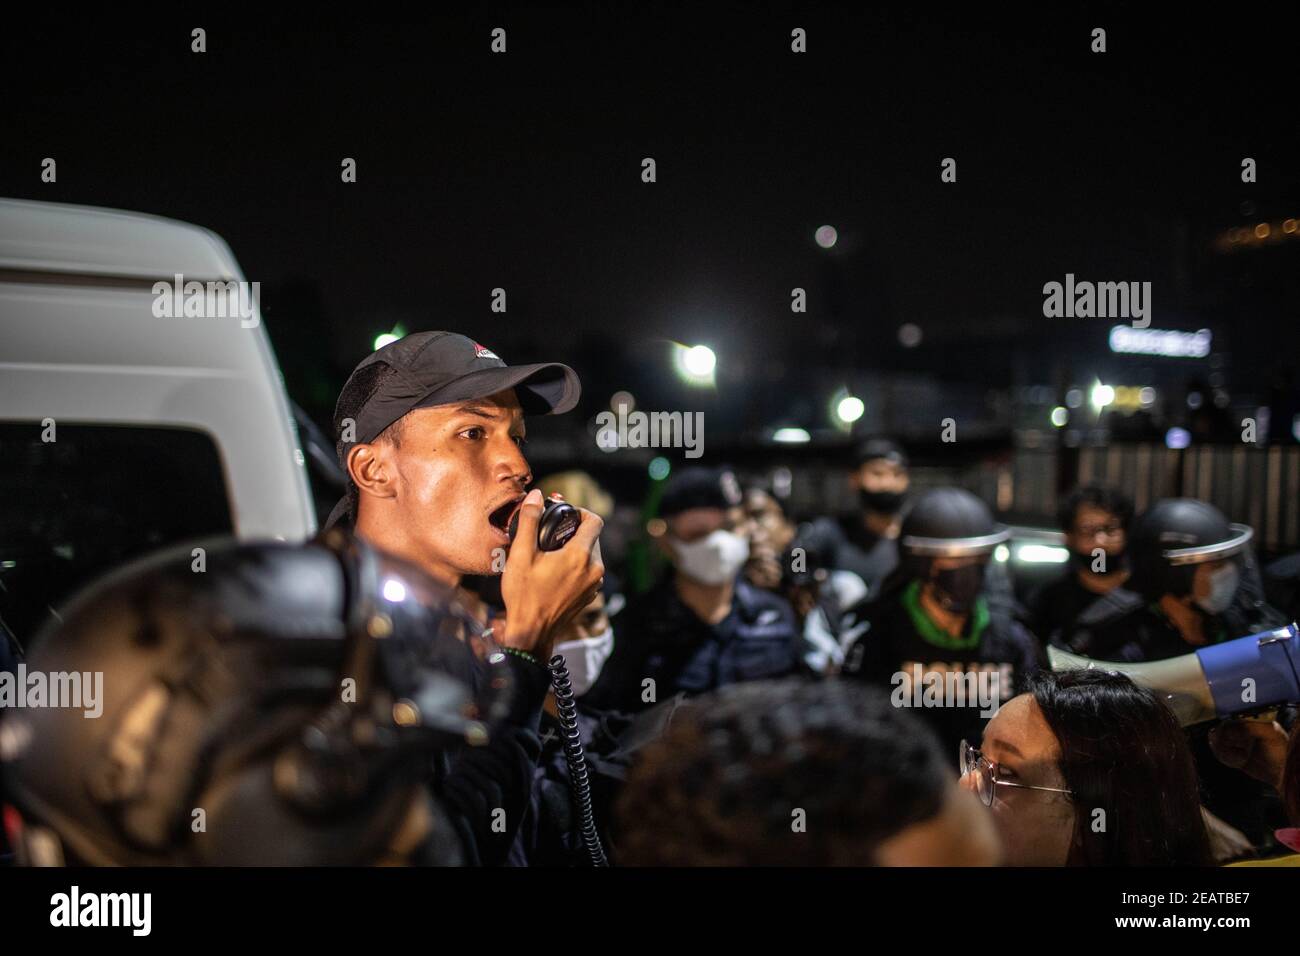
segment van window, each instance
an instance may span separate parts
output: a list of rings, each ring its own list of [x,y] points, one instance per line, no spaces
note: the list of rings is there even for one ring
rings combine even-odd
[[[29,652],[34,635],[59,606],[90,581],[132,559],[162,547],[205,536],[232,533],[232,520],[222,467],[215,443],[204,433],[188,429],[57,423],[53,442],[43,442],[40,422],[0,422],[0,621]]]

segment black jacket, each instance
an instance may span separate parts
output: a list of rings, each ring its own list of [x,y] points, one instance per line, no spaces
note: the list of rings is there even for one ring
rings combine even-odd
[[[842,674],[889,690],[903,706],[916,707],[917,694],[911,691],[919,669],[922,688],[928,682],[980,672],[997,674],[997,706],[1023,690],[1026,677],[1045,663],[1034,636],[1008,612],[1006,605],[980,597],[980,607],[970,615],[964,635],[957,639],[946,638],[917,623],[916,582],[884,593],[878,600],[858,606],[848,616],[868,625],[848,651]],[[962,738],[978,747],[987,718],[984,707],[970,701],[962,706],[928,706],[921,692],[921,705],[915,713],[933,727],[945,749],[954,755]]]
[[[584,699],[592,708],[635,713],[679,693],[698,694],[734,683],[785,676],[797,671],[801,637],[792,607],[781,597],[754,587],[738,577],[730,614],[715,626],[702,621],[677,597],[671,573],[649,592],[632,602],[623,612],[613,651],[599,678]],[[653,700],[647,689],[646,680],[653,681]]]
[[[502,723],[493,729],[489,744],[479,747],[466,746],[440,757],[435,772],[435,793],[446,808],[462,843],[466,865],[504,865],[524,819],[532,792],[534,776],[541,750],[539,727],[543,701],[549,688],[549,670],[514,655],[506,655],[513,685],[509,711]]]

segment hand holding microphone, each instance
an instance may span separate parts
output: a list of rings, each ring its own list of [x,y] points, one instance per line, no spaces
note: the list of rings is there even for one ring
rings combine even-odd
[[[506,628],[498,643],[530,652],[544,661],[550,658],[555,633],[595,599],[605,575],[598,540],[604,522],[597,514],[556,501],[544,502],[541,492],[535,489],[526,496],[511,524],[512,542],[501,579],[502,599],[506,609]]]

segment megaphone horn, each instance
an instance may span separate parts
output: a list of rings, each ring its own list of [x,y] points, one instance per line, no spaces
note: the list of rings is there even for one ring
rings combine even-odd
[[[1244,712],[1253,711],[1300,700],[1300,628],[1294,623],[1281,628],[1272,629],[1200,649],[1193,653],[1161,661],[1138,663],[1100,661],[1048,647],[1049,666],[1056,671],[1075,669],[1100,669],[1121,673],[1160,696],[1184,726]]]

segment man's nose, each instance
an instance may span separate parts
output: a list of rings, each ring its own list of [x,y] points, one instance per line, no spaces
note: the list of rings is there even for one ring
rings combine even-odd
[[[516,480],[526,485],[532,481],[531,472],[527,461],[523,454],[522,450],[514,440],[508,440],[499,444],[494,466],[494,470],[498,478],[504,480]]]

